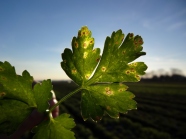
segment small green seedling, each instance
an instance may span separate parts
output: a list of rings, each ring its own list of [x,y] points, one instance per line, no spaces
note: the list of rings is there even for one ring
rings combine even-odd
[[[131,32],[125,37],[121,30],[112,33],[111,37],[106,38],[103,52],[100,56],[100,48],[94,48],[94,39],[90,30],[85,26],[78,31],[78,36],[72,39],[72,50],[67,48],[66,48],[62,54],[62,59],[61,66],[66,73],[79,87],[75,90],[59,100],[53,107],[49,108],[48,102],[52,97],[51,91],[52,87],[51,80],[45,80],[40,83],[38,83],[32,88],[33,77],[25,70],[22,74],[22,76],[16,74],[15,69],[9,62],[0,62],[0,134],[12,134],[28,115],[35,109],[42,113],[47,113],[49,118],[40,123],[34,130],[35,134],[34,139],[45,139],[49,138],[62,139],[75,139],[74,134],[71,130],[75,125],[74,120],[64,113],[53,119],[51,112],[61,103],[76,93],[81,92],[81,105],[80,103],[82,118],[85,120],[89,118],[95,121],[101,120],[104,114],[108,114],[111,118],[119,118],[119,113],[127,113],[127,110],[136,109],[136,102],[133,100],[134,96],[131,92],[127,91],[127,87],[123,82],[136,82],[140,80],[140,75],[145,74],[147,67],[143,62],[132,62],[140,56],[147,54],[142,51],[143,40],[139,35],[135,36]]]

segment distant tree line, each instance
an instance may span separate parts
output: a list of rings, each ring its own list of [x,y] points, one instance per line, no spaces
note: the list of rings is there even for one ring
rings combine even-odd
[[[186,82],[186,77],[181,75],[175,75],[177,74],[173,75],[170,76],[168,75],[164,75],[158,76],[155,75],[151,78],[142,78],[142,81],[156,81],[160,82],[158,81],[165,82]]]
[[[147,73],[147,75],[142,77],[142,81],[153,81],[158,82],[156,81],[161,82],[186,82],[186,75],[185,77],[181,70],[177,69],[171,69],[171,72],[170,73],[166,72],[162,69],[158,70],[157,72],[153,72],[153,71],[149,73]]]

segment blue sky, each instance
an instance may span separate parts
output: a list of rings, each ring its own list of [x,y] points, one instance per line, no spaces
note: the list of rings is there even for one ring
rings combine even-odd
[[[125,34],[132,32],[136,35],[141,35],[144,41],[143,47],[147,55],[139,58],[137,61],[143,61],[149,66],[147,72],[156,71],[159,69],[163,69],[168,72],[171,68],[178,68],[186,75],[186,0],[93,0],[78,0],[80,1],[72,0],[0,0],[0,61],[8,61],[15,67],[18,74],[21,74],[24,69],[28,70],[35,80],[42,79],[69,79],[60,67],[61,58],[61,54],[66,47],[71,49],[71,43],[72,37],[77,35],[77,32],[82,26],[87,25],[92,32],[92,34],[95,39],[95,47],[100,47],[102,50],[106,36],[110,36],[112,32],[121,28]]]

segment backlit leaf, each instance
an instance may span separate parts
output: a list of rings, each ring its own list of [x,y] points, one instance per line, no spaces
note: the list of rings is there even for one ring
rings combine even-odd
[[[34,109],[39,109],[37,110],[44,113],[49,106],[48,104],[48,100],[51,99],[51,91],[52,87],[51,82],[50,80],[45,81],[44,80],[40,86],[39,82],[34,88],[34,92],[32,86],[33,81],[33,77],[25,70],[24,72],[23,70],[22,76],[16,74],[15,69],[10,63],[6,62],[0,62],[0,133],[5,134],[12,134],[17,128],[28,116],[33,110]]]
[[[91,31],[85,26],[81,28],[78,33],[78,36],[73,38],[72,41],[72,48],[73,52],[69,49],[65,49],[63,54],[62,52],[62,56],[63,62],[62,60],[61,65],[64,70],[71,79],[79,85],[81,85],[85,83],[90,77],[95,68],[99,61],[100,57],[100,50],[99,48],[93,49],[94,43],[94,38],[91,37]]]
[[[61,115],[54,119],[51,119],[44,122],[39,125],[35,130],[36,134],[34,135],[33,139],[75,139],[74,134],[71,130],[75,125],[75,124],[72,118],[71,117],[70,119],[68,114],[61,114]]]
[[[125,37],[121,30],[112,33],[111,37],[106,38],[103,52],[102,56],[99,56],[99,49],[93,49],[93,44],[94,40],[91,36],[91,33],[85,25],[78,33],[78,36],[73,38],[72,43],[72,50],[66,48],[62,56],[62,60],[61,65],[69,77],[75,82],[82,87],[81,108],[82,117],[83,117],[85,121],[89,117],[96,121],[100,120],[105,112],[112,117],[115,118],[119,117],[119,113],[125,113],[129,110],[136,109],[136,102],[133,100],[134,96],[131,92],[127,91],[127,86],[124,85],[123,82],[136,82],[140,80],[140,75],[145,74],[147,67],[143,62],[132,62],[136,59],[141,56],[147,54],[144,52],[142,52],[143,39],[139,36],[134,36],[134,34],[130,33]]]

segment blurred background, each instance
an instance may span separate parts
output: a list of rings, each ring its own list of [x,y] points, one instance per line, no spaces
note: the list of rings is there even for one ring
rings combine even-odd
[[[47,79],[49,78],[53,80],[67,80],[69,79],[61,69],[60,65],[61,59],[61,54],[65,48],[71,48],[71,41],[73,36],[77,36],[77,32],[82,26],[87,25],[92,32],[92,35],[95,39],[95,47],[103,48],[106,36],[110,36],[112,32],[121,28],[126,36],[129,33],[133,33],[136,35],[141,35],[144,41],[143,47],[147,55],[140,58],[136,61],[144,61],[148,66],[147,72],[157,72],[161,69],[163,69],[165,74],[171,74],[171,69],[174,68],[181,70],[182,74],[186,76],[186,56],[185,58],[186,46],[185,40],[186,38],[186,4],[185,0],[139,0],[93,0],[95,1],[87,0],[76,1],[74,0],[66,1],[68,0],[57,0],[53,1],[49,0],[32,0],[28,1],[22,0],[17,1],[13,0],[6,1],[0,1],[0,61],[9,61],[12,65],[16,67],[17,73],[21,74],[24,69],[28,70],[35,80]]]
[[[186,106],[186,62],[186,58],[185,54],[186,50],[186,0],[93,0],[83,0],[79,1],[71,0],[34,0],[30,1],[20,0],[17,1],[13,0],[0,0],[0,61],[8,61],[15,67],[18,74],[21,74],[24,69],[28,70],[35,80],[52,79],[55,91],[58,99],[75,89],[77,87],[68,77],[60,67],[61,55],[65,48],[71,48],[71,41],[73,36],[77,36],[77,32],[82,26],[87,25],[92,32],[92,36],[96,39],[94,47],[98,47],[103,50],[104,43],[106,36],[110,36],[112,32],[122,28],[125,35],[131,32],[142,37],[144,41],[143,48],[147,55],[139,58],[135,61],[144,61],[149,67],[139,83],[127,83],[129,90],[136,95],[135,99],[138,104],[138,110],[133,110],[125,115],[121,114],[119,119],[112,119],[106,116],[101,122],[95,123],[90,120],[84,122],[81,117],[79,104],[80,94],[76,95],[60,106],[61,113],[66,112],[71,114],[75,119],[77,125],[74,129],[77,139],[137,139],[184,139],[186,136]]]

